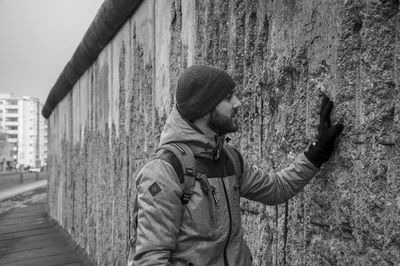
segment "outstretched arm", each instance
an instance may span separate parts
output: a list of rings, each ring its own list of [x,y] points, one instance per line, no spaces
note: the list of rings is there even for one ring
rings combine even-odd
[[[292,197],[297,193],[312,179],[319,169],[304,156],[302,153],[290,166],[276,173],[266,173],[255,166],[250,166],[247,161],[244,160],[243,173],[240,186],[240,192],[243,197],[269,205],[273,205],[283,203]]]

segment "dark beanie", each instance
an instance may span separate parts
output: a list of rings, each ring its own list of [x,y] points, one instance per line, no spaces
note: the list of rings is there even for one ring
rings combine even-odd
[[[189,121],[193,121],[204,116],[208,113],[227,95],[232,92],[235,86],[235,82],[227,72],[219,68],[210,66],[200,65],[196,65],[188,68],[181,74],[178,80],[177,88],[175,96],[177,107],[181,115]]]

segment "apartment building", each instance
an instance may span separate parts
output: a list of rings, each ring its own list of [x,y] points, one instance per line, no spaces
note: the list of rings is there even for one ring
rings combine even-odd
[[[41,115],[42,104],[40,104],[38,98],[30,97],[15,97],[12,93],[0,94],[0,131],[6,134],[8,142],[14,145],[15,154],[13,155],[16,166],[26,167],[28,166],[36,168],[46,165],[47,153],[47,122]]]

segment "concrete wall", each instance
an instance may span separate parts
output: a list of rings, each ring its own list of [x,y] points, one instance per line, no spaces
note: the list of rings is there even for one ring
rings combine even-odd
[[[153,151],[164,122],[171,108],[177,78],[184,68],[194,63],[207,63],[225,68],[231,72],[237,84],[237,91],[243,103],[241,114],[243,124],[239,133],[233,136],[233,144],[243,151],[246,158],[267,170],[277,170],[287,165],[315,139],[321,92],[329,95],[335,103],[332,122],[343,120],[345,128],[335,153],[308,187],[287,204],[271,207],[243,200],[243,225],[256,265],[396,265],[400,263],[400,139],[399,53],[399,0],[278,1],[222,0],[145,0],[70,92],[56,108],[49,119],[49,212],[100,265],[124,265],[127,255],[127,245],[132,228],[133,182],[135,175]]]

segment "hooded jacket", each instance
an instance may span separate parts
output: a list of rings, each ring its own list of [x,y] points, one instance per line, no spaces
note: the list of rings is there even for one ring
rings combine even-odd
[[[242,175],[240,179],[235,176],[234,169],[231,161],[223,154],[219,160],[213,161],[213,156],[216,146],[215,137],[201,134],[182,118],[178,111],[174,108],[167,120],[160,138],[160,145],[178,142],[183,142],[189,145],[195,155],[197,172],[203,175],[214,190],[213,193],[205,193],[202,189],[200,184],[196,181],[193,195],[187,204],[181,203],[182,189],[180,181],[171,164],[161,159],[154,159],[149,162],[141,169],[136,178],[137,197],[136,199],[137,217],[136,234],[133,238],[131,249],[130,260],[131,265],[190,265],[194,266],[211,265],[251,265],[251,253],[243,237],[243,232],[241,224],[240,196],[269,205],[284,203],[302,189],[312,178],[318,170],[306,157],[302,154],[288,167],[276,173],[266,173],[254,166],[253,167],[242,157]]]

